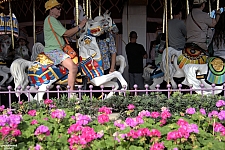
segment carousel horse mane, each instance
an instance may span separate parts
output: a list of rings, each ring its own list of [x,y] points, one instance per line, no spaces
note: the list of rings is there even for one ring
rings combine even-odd
[[[8,65],[9,65],[11,64],[7,64],[5,60],[6,60],[10,45],[11,45],[11,40],[9,36],[7,35],[1,35],[0,38],[0,76],[4,77],[3,78],[0,82],[0,86],[3,86],[4,84],[5,87],[10,84],[13,79],[12,75],[11,77],[9,76],[10,72],[10,68],[9,70]]]
[[[0,48],[0,57],[2,57],[2,59],[5,59],[7,56],[9,48],[11,45],[11,40],[9,36],[7,35],[1,35],[0,38],[0,45],[1,43]]]
[[[37,43],[34,44],[32,48],[32,52],[31,59],[32,62],[35,61],[38,55],[39,54],[43,52],[44,52],[44,47],[42,43],[37,42]]]

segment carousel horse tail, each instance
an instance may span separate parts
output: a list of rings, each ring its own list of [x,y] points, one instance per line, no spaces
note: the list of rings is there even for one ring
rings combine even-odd
[[[10,70],[12,77],[13,75],[15,86],[15,91],[18,86],[22,86],[21,87],[23,91],[29,83],[28,76],[26,72],[26,71],[33,63],[33,62],[22,59],[16,59],[16,61],[15,59],[11,65]]]
[[[44,48],[43,44],[38,42],[39,43],[35,43],[32,48],[32,53],[31,60],[32,62],[35,61],[39,53],[40,54],[42,52],[44,52]]]

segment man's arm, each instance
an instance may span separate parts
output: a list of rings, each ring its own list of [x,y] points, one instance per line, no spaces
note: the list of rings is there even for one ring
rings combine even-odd
[[[87,21],[86,17],[85,19],[83,19],[79,25],[75,27],[68,30],[66,30],[66,32],[62,35],[66,37],[71,37],[72,36],[76,33],[80,31],[80,29],[82,29],[86,23]]]
[[[148,57],[147,53],[142,57],[145,59],[149,58]]]
[[[116,58],[116,53],[112,53],[111,56],[111,65],[109,73],[111,73],[115,70]]]
[[[208,23],[207,21],[206,23],[209,27],[214,28],[218,21],[219,21],[220,15],[221,14],[220,10],[217,10],[216,13],[216,19],[213,19],[209,17],[211,20],[212,21]],[[206,21],[208,20],[207,18]],[[208,14],[207,13],[207,15],[208,15]]]

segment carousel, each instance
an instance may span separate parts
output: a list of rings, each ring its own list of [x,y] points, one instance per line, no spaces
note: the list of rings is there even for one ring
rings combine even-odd
[[[160,63],[160,67],[153,69],[151,65],[144,68],[144,78],[147,82],[151,79],[151,83],[150,89],[155,89],[156,85],[164,81],[169,84],[174,88],[178,88],[177,78],[186,78],[186,85],[191,85],[192,81],[187,79],[187,71],[184,70],[186,64],[183,60],[188,58],[183,54],[178,54],[168,47],[168,19],[172,19],[172,8],[175,6],[181,6],[184,15],[183,20],[189,13],[193,0],[155,0],[151,2],[145,1],[141,1],[137,2],[130,0],[125,1],[113,0],[106,1],[102,0],[88,0],[79,1],[66,0],[61,2],[63,12],[59,19],[65,26],[68,29],[77,24],[80,18],[84,16],[89,19],[82,33],[77,34],[75,39],[70,39],[71,44],[76,43],[73,48],[78,50],[74,62],[80,65],[80,69],[79,76],[76,81],[78,86],[85,88],[88,83],[97,86],[103,85],[106,87],[111,87],[127,89],[128,74],[128,70],[126,66],[126,56],[124,48],[129,41],[127,36],[131,30],[138,30],[141,38],[138,42],[143,44],[150,57],[142,63],[146,64],[153,61],[157,51],[152,50],[151,41],[154,41],[160,33],[164,33],[164,45],[162,46],[165,50],[161,56],[162,60],[166,60]],[[13,86],[15,90],[25,91],[28,85],[34,90],[39,90],[44,91],[46,87],[51,88],[57,85],[66,85],[68,72],[65,68],[53,66],[51,60],[47,60],[43,52],[44,43],[43,36],[43,21],[46,16],[44,9],[44,5],[45,1],[41,0],[26,1],[26,0],[19,1],[15,0],[2,0],[0,2],[2,11],[1,16],[0,32],[1,52],[1,70],[0,74],[3,78],[0,83],[1,89],[2,90],[9,85]],[[117,64],[119,69],[109,76],[102,74],[101,58],[98,46],[95,38],[101,35],[102,31],[114,33],[117,50]],[[211,15],[215,9],[218,9],[225,5],[223,0],[209,0],[206,4],[206,11]],[[206,60],[206,56],[200,56],[202,60],[194,59],[194,61],[188,64],[207,64]],[[142,19],[145,26],[142,28],[135,24],[135,19],[140,16],[148,19]],[[34,96],[29,94],[34,99],[38,100],[43,98],[44,92],[40,93]],[[12,58],[8,55],[11,51],[15,56]],[[137,11],[144,8],[145,13]],[[106,97],[110,97],[113,93],[110,92]],[[115,82],[114,78],[118,79],[120,83]],[[21,45],[20,39],[26,43]],[[222,80],[217,84],[220,88]],[[194,56],[188,56],[192,61]],[[25,68],[28,68],[28,72],[24,72]],[[3,12],[8,9],[8,13]],[[93,66],[93,62],[98,65]],[[215,84],[212,80],[210,84]],[[163,40],[160,37],[160,42]],[[89,71],[84,70],[89,68]],[[203,78],[201,83],[204,83]],[[155,74],[160,73],[160,75]]]

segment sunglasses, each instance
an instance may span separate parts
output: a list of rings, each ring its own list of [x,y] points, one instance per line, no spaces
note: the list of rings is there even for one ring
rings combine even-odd
[[[59,10],[61,9],[61,6],[56,6],[51,9],[57,8],[55,9]]]

